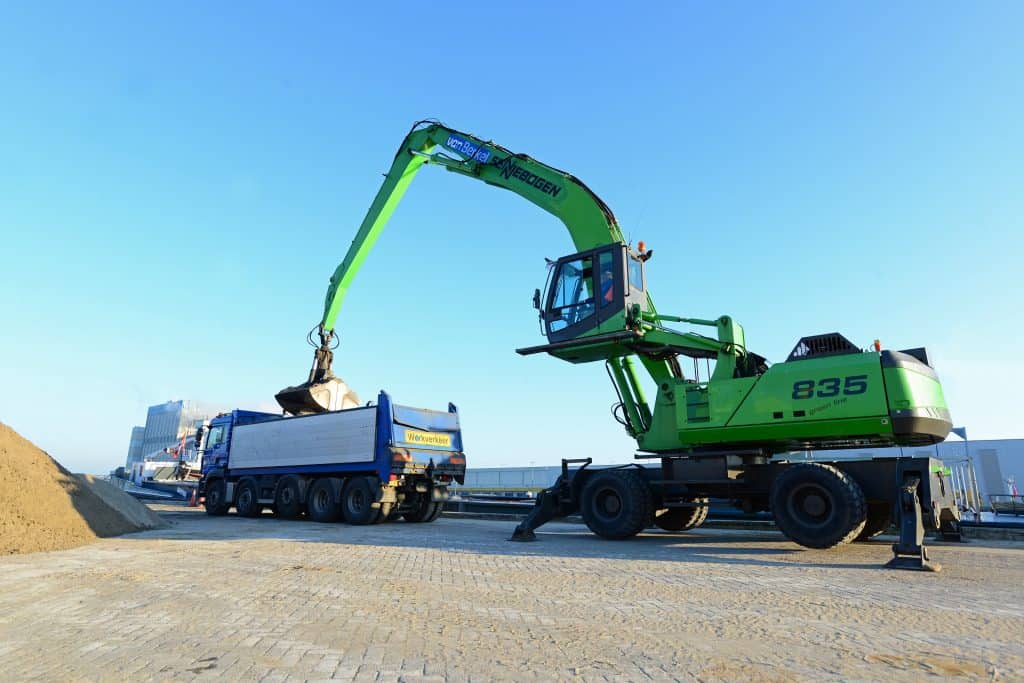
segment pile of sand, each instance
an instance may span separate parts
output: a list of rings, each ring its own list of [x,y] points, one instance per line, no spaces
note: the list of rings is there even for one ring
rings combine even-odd
[[[165,526],[160,518],[130,496],[105,482],[89,476],[76,477],[62,467],[46,453],[0,422],[0,555],[63,549],[88,543],[98,538]]]

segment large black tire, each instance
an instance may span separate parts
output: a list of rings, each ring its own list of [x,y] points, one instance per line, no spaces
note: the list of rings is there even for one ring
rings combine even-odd
[[[298,479],[292,476],[286,476],[279,481],[275,490],[274,507],[274,512],[277,517],[291,520],[298,519],[301,515],[304,507],[301,500],[301,492]]]
[[[215,516],[221,516],[226,515],[230,507],[226,502],[226,485],[224,479],[216,479],[209,482],[205,485],[205,499],[204,506],[208,515]]]
[[[263,510],[262,506],[258,503],[258,492],[255,483],[251,480],[243,480],[239,485],[238,489],[235,496],[235,505],[236,511],[239,516],[251,518],[257,517],[261,515]]]
[[[443,506],[443,502],[433,502],[428,495],[419,495],[413,505],[412,509],[403,515],[404,519],[408,522],[415,523],[428,523],[437,519],[440,515]]]
[[[867,506],[862,489],[854,479],[835,467],[820,463],[801,463],[787,467],[773,482],[770,494],[770,504],[777,527],[791,540],[807,548],[824,549],[848,543],[858,536],[865,525]]]
[[[708,518],[708,498],[698,498],[691,501],[696,505],[691,508],[668,508],[656,511],[654,521],[655,526],[667,531],[685,531],[699,527]]]
[[[338,500],[338,494],[341,485],[339,479],[330,477],[323,477],[316,480],[311,487],[307,497],[307,512],[310,519],[316,522],[331,523],[339,521],[343,515]]]
[[[582,490],[580,507],[583,519],[592,532],[604,538],[617,540],[632,537],[652,524],[654,517],[653,494],[648,484],[637,471],[630,469],[599,470],[590,475]]]
[[[442,514],[444,507],[444,501],[437,501],[433,503],[433,508],[426,518],[424,520],[425,523],[431,523],[437,520]]]
[[[343,488],[341,507],[345,521],[353,525],[363,525],[376,523],[380,517],[380,508],[373,505],[376,499],[376,490],[380,485],[375,477],[360,476],[348,479]]]
[[[875,537],[888,530],[892,524],[892,506],[888,503],[869,503],[865,525],[854,541],[866,541]]]

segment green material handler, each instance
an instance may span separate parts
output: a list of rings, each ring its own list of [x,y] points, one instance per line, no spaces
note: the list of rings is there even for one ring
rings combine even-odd
[[[748,348],[743,327],[729,316],[705,319],[659,313],[646,286],[646,266],[653,253],[644,243],[628,244],[610,208],[578,178],[529,157],[430,120],[416,123],[403,142],[344,259],[331,278],[317,332],[319,343],[308,382],[281,391],[276,398],[287,412],[300,413],[332,409],[348,388],[330,372],[336,321],[346,290],[418,170],[426,163],[512,191],[562,220],[577,251],[551,263],[546,286],[532,297],[548,343],[516,350],[523,355],[546,353],[572,363],[603,362],[618,397],[615,415],[638,445],[637,459],[660,459],[661,467],[569,468],[573,460],[563,462],[563,475],[541,498],[533,515],[516,530],[515,539],[531,539],[535,528],[548,519],[580,510],[592,531],[609,538],[628,537],[653,524],[669,530],[692,528],[706,517],[708,496],[730,499],[746,510],[772,509],[781,529],[800,544],[827,548],[887,528],[892,518],[905,519],[900,509],[914,507],[930,526],[954,525],[959,515],[934,462],[924,458],[796,464],[779,455],[800,450],[930,445],[943,440],[952,426],[941,387],[925,349],[883,350],[877,342],[864,351],[837,333],[802,336],[785,362],[772,365]],[[926,566],[919,523],[900,544]],[[653,402],[649,400],[640,380],[641,368],[654,382]],[[713,336],[674,328],[676,324],[713,330]]]

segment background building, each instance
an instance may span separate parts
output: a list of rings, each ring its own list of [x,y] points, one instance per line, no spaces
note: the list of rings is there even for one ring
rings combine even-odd
[[[132,465],[156,454],[161,453],[163,449],[176,446],[184,435],[195,432],[196,426],[214,415],[216,411],[208,408],[204,408],[194,401],[176,400],[148,407],[145,427],[133,427],[131,442],[125,468],[131,470]]]
[[[126,464],[129,468],[131,463],[142,460],[142,454],[145,426],[135,426],[132,428]]]

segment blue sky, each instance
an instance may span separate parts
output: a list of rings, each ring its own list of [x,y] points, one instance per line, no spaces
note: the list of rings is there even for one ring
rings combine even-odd
[[[1021,436],[1019,388],[1024,384],[1020,355],[1024,196],[1024,49],[1019,34],[1024,12],[1017,3],[791,3],[654,3],[640,8],[593,3],[295,4],[187,3],[6,4],[0,11],[0,388],[0,418],[76,470],[104,472],[123,461],[131,425],[144,422],[146,405],[187,397],[226,406],[271,408],[276,390],[305,378],[311,356],[303,335],[318,321],[327,280],[346,249],[410,123],[430,116],[575,173],[610,204],[627,234],[655,248],[648,283],[661,311],[695,318],[731,314],[745,326],[750,348],[781,361],[801,335],[837,330],[864,347],[877,337],[891,349],[925,345],[932,351],[955,419],[975,438]],[[628,460],[635,446],[608,414],[614,395],[601,366],[572,366],[548,357],[519,358],[513,349],[542,342],[529,297],[545,278],[544,260],[573,251],[562,224],[514,195],[430,167],[421,172],[350,290],[341,314],[335,368],[366,400],[385,388],[402,404],[460,407],[471,465],[556,464],[560,457],[589,455],[601,462]]]

